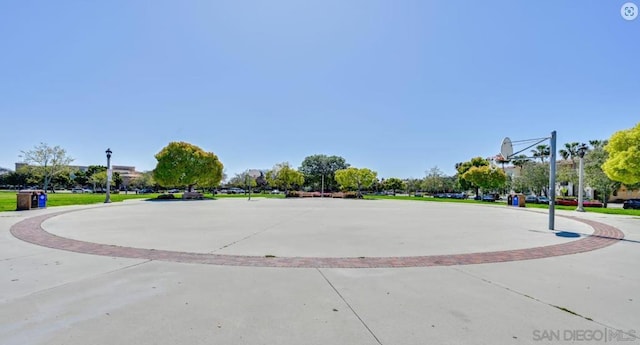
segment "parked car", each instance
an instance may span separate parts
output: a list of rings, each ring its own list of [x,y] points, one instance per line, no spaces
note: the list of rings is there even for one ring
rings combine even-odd
[[[277,189],[273,190],[269,193],[274,194],[280,194],[281,192]]]
[[[536,199],[536,203],[543,204],[547,204],[549,203],[549,199],[545,196],[538,196]]]
[[[83,188],[83,193],[94,193],[94,191],[90,189],[86,188],[84,190]]]
[[[496,199],[494,195],[492,194],[486,194],[482,196],[482,201],[489,202],[495,202]]]
[[[578,206],[578,200],[575,198],[569,198],[563,197],[565,198],[560,198],[556,199],[556,205],[569,206]],[[603,205],[600,201],[594,200],[587,199],[583,200],[583,206],[586,207],[603,207]]]
[[[228,192],[228,194],[244,194],[245,192],[245,190],[240,188],[230,188]]]
[[[538,199],[537,198],[535,195],[527,195],[525,198],[525,202],[528,203],[536,203]]]
[[[603,203],[597,200],[593,200],[587,199],[583,201],[583,206],[586,207],[597,207],[601,208],[603,207]]]
[[[626,209],[640,209],[640,199],[629,199],[623,203],[623,208]]]
[[[168,193],[178,193],[181,191],[177,189],[171,189],[167,191],[169,192]]]
[[[70,191],[73,193],[82,193],[85,191],[81,188],[74,188]]]
[[[155,192],[151,189],[147,188],[145,188],[138,190],[138,193],[141,194],[153,193]]]

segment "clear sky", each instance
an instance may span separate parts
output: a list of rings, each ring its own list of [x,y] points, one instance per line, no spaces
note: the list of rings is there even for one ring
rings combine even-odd
[[[433,165],[452,175],[455,163],[477,156],[488,157],[498,153],[503,136],[514,140],[544,137],[557,129],[559,146],[566,142],[608,138],[615,131],[632,127],[640,121],[640,19],[624,21],[619,11],[624,1],[599,0],[461,1],[322,0],[318,1],[160,1],[0,1],[0,167],[13,168],[21,150],[29,150],[40,142],[63,146],[78,165],[106,164],[105,149],[113,149],[112,164],[135,165],[139,171],[155,168],[155,154],[170,141],[186,141],[218,154],[229,176],[249,168],[268,168],[286,160],[297,168],[306,156],[319,153],[344,156],[351,165],[377,170],[380,177],[421,177]]]

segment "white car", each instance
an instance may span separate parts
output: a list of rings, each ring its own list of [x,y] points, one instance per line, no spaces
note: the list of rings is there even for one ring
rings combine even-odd
[[[271,193],[272,194],[280,194],[281,192],[279,190],[275,189],[276,190],[272,190]]]

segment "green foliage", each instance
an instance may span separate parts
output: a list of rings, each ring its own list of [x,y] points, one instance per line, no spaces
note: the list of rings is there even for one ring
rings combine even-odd
[[[355,189],[360,192],[364,189],[370,188],[377,179],[377,173],[367,168],[360,168],[351,167],[339,170],[335,172],[335,178],[338,183],[343,190]]]
[[[629,185],[640,183],[640,122],[636,126],[630,129],[618,131],[612,135],[604,149],[605,149],[609,156],[603,165],[603,169],[606,175],[612,180],[620,182]]]
[[[324,175],[324,182],[325,190],[332,191],[337,189],[337,183],[334,175],[337,170],[345,169],[349,167],[344,158],[337,156],[328,156],[321,154],[307,156],[303,161],[299,170],[304,176],[306,185],[311,187],[311,189],[317,190],[321,190],[321,182]]]
[[[59,146],[51,147],[45,143],[41,143],[28,151],[22,151],[24,161],[32,166],[34,174],[42,177],[43,189],[47,190],[52,178],[69,165],[73,160],[72,158],[67,156],[66,151]]]
[[[267,173],[267,180],[269,184],[285,191],[285,193],[296,186],[301,187],[305,182],[304,175],[300,172],[292,168],[291,167],[288,162],[284,162],[273,167],[274,168]]]
[[[382,186],[384,190],[391,190],[394,194],[399,190],[404,190],[406,187],[405,183],[401,179],[393,177],[391,178],[386,179],[382,182]]]
[[[494,190],[501,188],[506,184],[507,179],[506,175],[503,170],[488,166],[473,166],[462,175],[463,179],[481,188],[485,191]]]
[[[542,145],[537,145],[535,149],[531,151],[533,155],[533,157],[539,158],[541,162],[545,162],[545,158],[550,157],[551,151],[549,146],[545,144],[540,144]]]
[[[557,182],[562,183],[572,183],[573,185],[577,185],[579,181],[579,177],[576,168],[571,165],[563,164],[558,167],[556,176]]]
[[[585,182],[600,193],[601,199],[605,206],[607,206],[608,198],[612,193],[620,188],[621,183],[610,179],[606,174],[602,168],[608,157],[608,154],[602,146],[595,146],[592,150],[588,152],[584,159],[585,161]]]
[[[191,192],[194,185],[198,185],[201,187],[214,187],[219,184],[222,178],[223,165],[215,154],[211,152],[206,152],[197,146],[184,142],[171,142],[155,156],[158,162],[153,172],[153,176],[156,182],[163,186],[187,186]]]
[[[489,161],[481,157],[475,157],[469,161],[456,164],[456,169],[458,173],[458,177],[459,183],[462,189],[466,190],[474,188],[477,195],[479,186],[468,179],[464,178],[464,174],[472,168],[475,167],[489,166]]]
[[[536,193],[548,194],[549,180],[549,166],[548,164],[533,162],[528,162],[523,166],[521,176],[514,178],[513,183],[513,188],[517,191],[525,192],[526,191],[532,191]]]
[[[153,177],[153,172],[144,172],[139,176],[130,181],[130,182],[129,186],[135,188],[150,188],[155,187],[156,183]]]

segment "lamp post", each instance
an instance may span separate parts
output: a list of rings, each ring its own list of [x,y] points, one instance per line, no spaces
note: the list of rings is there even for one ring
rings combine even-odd
[[[587,149],[586,145],[582,144],[581,146],[577,148],[577,152],[579,157],[579,173],[578,204],[576,211],[581,212],[585,212],[583,205],[583,196],[584,192],[583,188],[584,188],[583,184],[584,176],[584,157],[586,153]]]
[[[112,152],[109,147],[105,152],[106,153],[107,161],[107,170],[106,191],[106,196],[105,203],[111,203],[110,194],[111,173],[110,159],[111,157]]]

